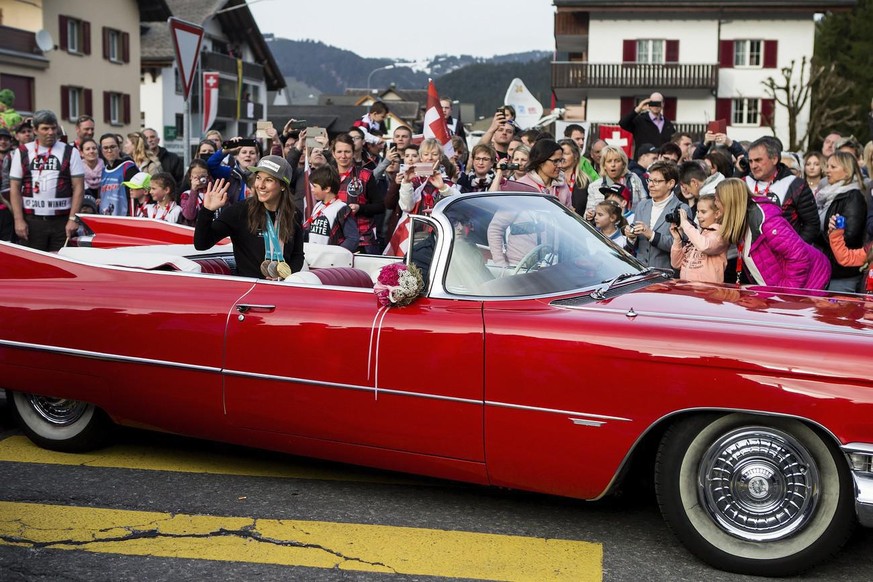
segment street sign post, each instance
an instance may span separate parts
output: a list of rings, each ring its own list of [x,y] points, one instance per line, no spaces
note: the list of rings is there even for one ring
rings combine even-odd
[[[183,89],[184,99],[186,103],[185,112],[184,158],[186,169],[190,161],[191,117],[191,110],[189,98],[194,76],[199,62],[200,52],[204,31],[203,27],[171,16],[168,21],[175,52],[177,66]]]

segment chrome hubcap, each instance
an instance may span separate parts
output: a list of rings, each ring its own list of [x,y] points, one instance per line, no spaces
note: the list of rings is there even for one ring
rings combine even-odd
[[[39,414],[43,419],[52,424],[58,426],[67,426],[79,420],[86,411],[88,406],[86,403],[79,401],[66,399],[45,397],[36,395],[28,395],[28,401],[33,410]]]
[[[761,427],[747,427],[730,432],[710,446],[702,458],[698,473],[698,491],[700,502],[712,518],[728,533],[739,538],[752,541],[772,541],[788,537],[805,525],[814,513],[820,490],[820,478],[814,461],[808,450],[796,440],[779,430]]]

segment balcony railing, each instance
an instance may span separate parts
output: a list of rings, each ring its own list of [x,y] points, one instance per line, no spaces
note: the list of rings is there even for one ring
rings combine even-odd
[[[642,88],[647,90],[692,89],[716,89],[718,78],[718,64],[681,64],[677,63],[655,64],[634,63],[614,64],[604,64],[585,62],[552,62],[552,84],[555,89],[583,89]]]
[[[34,32],[19,29],[0,25],[0,58],[0,62],[22,65],[34,68],[47,68],[49,62],[37,45]]]
[[[702,140],[706,131],[707,125],[706,123],[683,123],[674,121],[673,123],[677,132],[684,132],[689,133],[694,141],[698,141]],[[590,131],[590,136],[599,136],[599,125],[618,125],[618,120],[611,122],[591,122]]]
[[[207,52],[202,53],[202,67],[204,71],[216,71],[237,76],[237,59],[219,53]],[[264,73],[262,65],[249,62],[243,62],[243,77],[249,79],[260,81],[264,81]]]

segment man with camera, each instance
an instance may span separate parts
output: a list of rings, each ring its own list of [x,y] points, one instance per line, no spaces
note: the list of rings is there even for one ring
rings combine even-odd
[[[642,101],[631,111],[622,117],[619,122],[620,127],[632,133],[635,144],[650,143],[657,147],[669,142],[676,131],[674,124],[663,116],[663,105],[664,99],[661,93],[653,92],[650,97]]]

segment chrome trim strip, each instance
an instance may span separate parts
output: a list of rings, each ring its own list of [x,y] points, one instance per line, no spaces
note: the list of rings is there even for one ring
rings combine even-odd
[[[846,453],[857,452],[873,455],[873,444],[867,443],[862,443],[857,442],[853,443],[849,443],[841,447]]]
[[[601,427],[606,421],[600,421],[588,420],[577,418],[570,418],[571,422],[575,425],[587,426],[594,427]]]
[[[769,321],[762,321],[734,318],[706,316],[706,317],[676,313],[667,314],[659,312],[641,311],[636,311],[636,316],[647,316],[672,320],[693,321],[709,324],[716,323],[726,323],[763,328],[770,328],[797,331],[806,331],[818,333],[837,333],[836,330],[823,329],[818,327],[798,325],[797,323],[781,323]],[[609,307],[583,306],[568,306],[564,305],[560,307],[565,309],[609,313],[623,316],[627,315],[627,309],[617,309]],[[842,327],[838,330],[840,335],[850,334],[870,338],[870,331],[856,330],[846,327]]]
[[[39,351],[106,361],[132,363],[214,373],[222,373],[227,376],[244,377],[294,383],[346,389],[376,393],[376,387],[365,386],[291,377],[280,376],[213,367],[150,359],[53,346],[49,346],[9,340],[0,340],[0,346]],[[572,417],[584,417],[589,419],[625,421],[630,422],[628,418],[524,405],[493,401],[487,401],[426,393],[422,393],[379,387],[378,392],[402,396],[415,397],[483,406],[490,406],[556,414]]]
[[[554,413],[571,416],[579,416],[597,419],[631,422],[633,419],[605,415],[586,413],[581,412],[547,408],[524,405],[493,401],[486,401],[485,404],[492,406],[539,412]]]
[[[855,511],[860,524],[865,527],[873,527],[873,476],[853,471],[852,475],[855,487]]]
[[[383,394],[389,394],[455,402],[479,405],[483,405],[483,401],[479,400],[426,393],[420,393],[401,390],[357,385],[283,376],[278,376],[226,369],[225,374],[230,376],[254,378],[299,384],[306,384],[326,387],[346,389]]]
[[[42,352],[58,353],[64,355],[75,356],[106,361],[134,363],[190,370],[219,373],[223,370],[219,367],[205,366],[158,360],[114,354],[56,346],[49,346],[9,340],[0,340],[0,346],[5,346]]]

